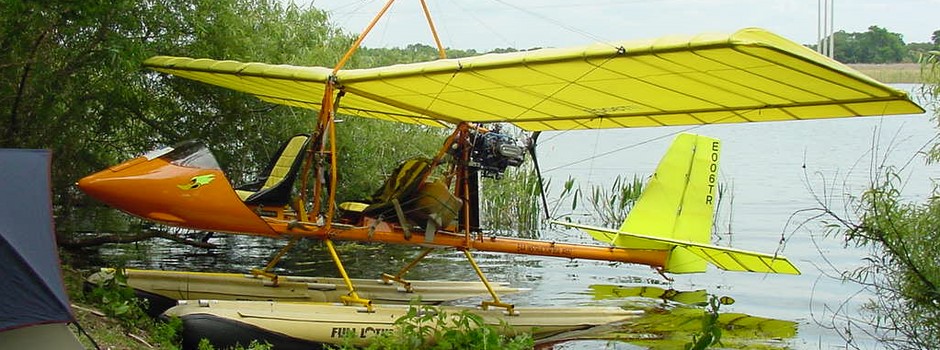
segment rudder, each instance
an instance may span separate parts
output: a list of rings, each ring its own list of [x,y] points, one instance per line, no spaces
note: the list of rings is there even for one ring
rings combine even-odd
[[[642,233],[649,236],[701,243],[709,243],[714,215],[714,208],[717,197],[717,176],[720,147],[720,140],[710,137],[686,133],[678,135],[660,162],[637,202],[620,228],[620,231]],[[617,246],[641,249],[672,250],[663,270],[673,273],[684,273],[705,272],[707,262],[683,248],[663,243],[656,243],[619,234],[614,240],[606,240]]]

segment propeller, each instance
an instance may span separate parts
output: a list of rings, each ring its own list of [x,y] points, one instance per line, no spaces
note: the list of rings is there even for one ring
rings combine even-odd
[[[528,141],[527,149],[532,158],[538,180],[539,192],[541,198],[546,219],[551,219],[547,202],[544,186],[543,179],[540,169],[535,149],[536,148],[537,140],[542,131],[534,131]]]

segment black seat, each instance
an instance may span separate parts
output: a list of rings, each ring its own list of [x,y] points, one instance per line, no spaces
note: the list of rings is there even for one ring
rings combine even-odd
[[[306,149],[311,136],[307,134],[298,134],[283,143],[278,151],[258,178],[250,183],[236,188],[236,192],[246,204],[255,205],[275,205],[280,206],[287,205],[290,201],[291,192]]]

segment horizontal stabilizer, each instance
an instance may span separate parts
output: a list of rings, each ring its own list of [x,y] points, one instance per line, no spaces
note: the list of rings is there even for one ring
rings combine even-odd
[[[799,270],[786,258],[780,255],[768,254],[706,244],[659,237],[655,237],[603,228],[558,221],[552,221],[554,223],[583,230],[596,239],[607,242],[615,242],[617,237],[627,236],[632,238],[670,245],[675,249],[683,249],[697,256],[723,270],[748,272],[790,274],[800,274]],[[621,248],[631,248],[625,246]]]

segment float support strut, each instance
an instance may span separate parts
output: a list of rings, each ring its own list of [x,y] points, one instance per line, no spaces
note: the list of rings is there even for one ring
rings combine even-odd
[[[341,299],[345,305],[356,304],[362,305],[367,308],[367,312],[374,312],[371,300],[360,298],[355,289],[340,259],[333,243],[331,239],[325,239],[324,242],[325,242],[332,257],[346,285],[350,292],[345,296],[341,296]]]
[[[406,291],[410,293],[414,291],[412,286],[410,282],[405,281],[403,277],[407,272],[415,266],[430,253],[436,248],[425,248],[422,253],[406,266],[399,271],[395,276],[385,273],[381,275],[383,282],[388,283],[391,281],[394,281],[402,284]]]
[[[278,275],[270,272],[283,257],[301,238],[301,236],[295,236],[290,239],[287,245],[277,252],[268,264],[262,269],[251,269],[251,274],[255,276],[262,276],[270,278],[275,286],[278,284]]]
[[[509,316],[516,315],[513,304],[510,304],[501,302],[498,296],[481,270],[473,258],[469,250],[463,249],[463,251],[468,260],[480,279],[492,297],[494,301],[484,301],[480,304],[483,310],[487,310],[491,306],[505,308]]]

